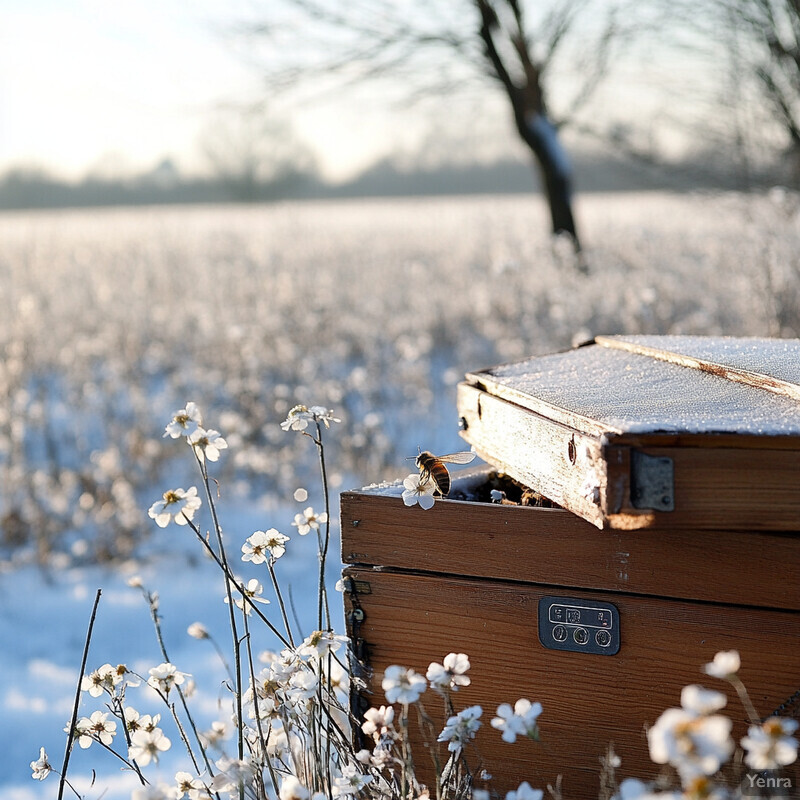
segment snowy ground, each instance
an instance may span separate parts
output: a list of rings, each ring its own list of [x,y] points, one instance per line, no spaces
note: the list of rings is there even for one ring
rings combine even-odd
[[[223,525],[237,548],[252,531],[272,526],[291,534],[291,519],[305,504],[291,501],[294,487],[307,486],[311,504],[320,509],[311,444],[277,426],[295,402],[333,406],[344,420],[331,435],[332,490],[404,475],[417,446],[442,452],[459,448],[454,407],[455,383],[470,369],[559,349],[599,333],[676,333],[797,336],[800,329],[800,230],[797,199],[781,191],[763,197],[643,194],[582,197],[579,208],[592,271],[584,278],[572,269],[568,253],[545,237],[546,215],[538,198],[510,197],[335,202],[247,207],[23,213],[0,214],[0,302],[15,312],[0,327],[0,636],[1,796],[6,800],[54,797],[55,782],[32,782],[28,765],[45,745],[54,764],[60,764],[89,612],[97,587],[103,590],[89,667],[124,661],[145,670],[161,661],[143,598],[126,583],[134,573],[159,594],[170,658],[203,688],[194,702],[205,723],[215,717],[223,674],[208,643],[189,638],[186,626],[200,619],[227,644],[222,583],[182,528],[159,530],[142,514],[164,489],[192,482],[188,453],[160,435],[171,411],[193,398],[232,445],[221,461]],[[308,630],[312,627],[316,560],[312,538],[295,538],[280,566]],[[128,797],[118,767],[94,748],[75,756],[69,774],[86,782],[92,766],[105,771],[87,797]],[[95,553],[129,554],[123,567],[91,566]],[[173,776],[174,758],[164,757],[164,775]],[[34,565],[40,553],[50,553],[47,568]],[[84,715],[100,706],[83,703]]]
[[[56,775],[41,783],[33,781],[28,766],[44,745],[53,765],[60,767],[65,741],[62,730],[70,718],[85,635],[97,588],[103,589],[87,667],[92,670],[105,663],[123,663],[146,677],[148,669],[163,662],[142,591],[127,585],[131,576],[140,576],[145,587],[159,592],[164,639],[170,659],[180,670],[191,673],[199,689],[190,703],[202,729],[227,715],[220,713],[220,703],[230,708],[229,695],[223,687],[225,673],[210,642],[193,639],[186,632],[190,623],[201,621],[226,653],[231,652],[223,583],[216,566],[202,555],[189,530],[172,525],[157,535],[172,539],[166,553],[149,553],[114,570],[92,567],[45,571],[29,566],[4,574],[0,582],[0,641],[5,642],[0,661],[5,686],[0,696],[2,710],[0,794],[5,800],[29,800],[55,797]],[[289,522],[302,504],[266,514],[255,506],[231,508],[222,503],[220,514],[232,541],[242,541],[254,530],[275,524],[292,537],[287,557],[277,563],[282,587],[291,591],[295,608],[307,634],[316,627],[316,542],[313,536],[298,537]],[[130,773],[122,773],[113,758],[93,744],[89,751],[74,750],[68,773],[77,788],[93,799],[107,788],[106,800],[130,797],[130,790],[138,785]],[[162,725],[174,746],[148,778],[159,778],[170,784],[177,769],[191,768],[173,727],[163,714]],[[130,703],[142,713],[162,713],[163,707],[146,688],[129,692]],[[343,629],[339,595],[334,589],[339,564],[335,555],[328,582],[337,617],[337,630]],[[269,582],[266,574],[239,562],[237,574]],[[104,705],[84,693],[80,714],[87,716]],[[257,651],[277,648],[277,642],[266,632],[255,640]],[[96,787],[90,789],[91,769],[99,771]],[[265,585],[265,597],[273,595]]]

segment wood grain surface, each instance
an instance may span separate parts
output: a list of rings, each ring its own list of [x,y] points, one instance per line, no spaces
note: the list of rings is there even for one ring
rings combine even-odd
[[[416,571],[570,587],[800,611],[800,536],[788,533],[701,530],[600,530],[565,510],[440,500],[428,512],[416,506],[406,507],[400,498],[361,491],[341,494],[342,560],[349,564],[375,565]]]
[[[459,384],[458,405],[464,430],[461,434],[488,463],[598,527],[628,529],[656,527],[735,530],[792,531],[800,529],[800,449],[797,437],[742,437],[737,447],[737,436],[657,434],[610,434],[592,437],[467,384]],[[636,447],[646,454],[673,459],[675,511],[667,512],[634,508],[630,496],[630,447]]]
[[[700,668],[720,650],[739,649],[743,663],[741,675],[759,712],[769,714],[800,685],[800,614],[621,594],[570,591],[571,596],[614,602],[620,613],[621,650],[613,657],[548,650],[539,643],[537,631],[537,603],[544,594],[560,594],[559,588],[349,567],[345,573],[356,580],[362,591],[355,600],[366,616],[356,632],[365,641],[373,675],[371,704],[384,704],[379,681],[386,666],[399,663],[424,674],[431,661],[441,661],[448,652],[464,652],[470,656],[472,684],[455,695],[457,708],[480,703],[485,713],[475,748],[466,751],[471,768],[481,764],[495,776],[494,788],[504,792],[524,780],[541,789],[563,774],[564,798],[588,800],[598,797],[599,759],[611,741],[622,760],[622,775],[652,778],[658,769],[650,763],[644,730],[667,708],[679,705],[681,687],[696,682],[724,691],[728,685],[703,675]],[[507,745],[489,724],[498,704],[522,697],[542,702],[541,741],[520,740]],[[745,733],[745,713],[734,693],[728,690],[729,709],[737,739]],[[423,698],[427,712],[443,724],[442,702],[430,689]],[[427,752],[416,733],[416,763],[424,768],[428,761]],[[709,555],[708,571],[714,573],[714,559]],[[354,600],[346,595],[348,609]]]

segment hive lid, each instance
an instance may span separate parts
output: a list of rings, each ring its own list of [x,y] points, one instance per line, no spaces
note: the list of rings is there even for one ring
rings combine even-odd
[[[601,527],[678,527],[800,530],[800,355],[800,340],[674,336],[607,336],[574,350],[471,373],[459,387],[459,408],[464,436],[484,459],[563,506]]]

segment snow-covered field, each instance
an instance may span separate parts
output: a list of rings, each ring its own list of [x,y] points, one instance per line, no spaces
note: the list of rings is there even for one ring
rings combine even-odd
[[[33,783],[28,766],[42,744],[59,764],[94,590],[104,588],[89,666],[109,661],[152,666],[161,661],[142,594],[126,585],[132,573],[159,592],[170,658],[204,687],[195,702],[205,721],[214,718],[222,675],[209,645],[186,636],[187,624],[201,619],[226,642],[222,584],[181,529],[156,530],[144,512],[164,489],[195,482],[187,447],[160,435],[173,410],[194,399],[230,443],[216,470],[221,482],[223,525],[236,542],[270,525],[291,534],[295,487],[305,486],[315,507],[320,503],[313,448],[304,437],[284,433],[278,425],[295,402],[331,406],[344,421],[330,434],[333,489],[404,475],[417,446],[441,452],[459,448],[454,409],[455,384],[466,370],[571,346],[598,333],[677,333],[796,336],[800,330],[800,221],[796,197],[777,190],[767,195],[594,195],[582,197],[578,208],[592,272],[585,278],[572,268],[568,249],[546,237],[546,211],[537,197],[477,197],[283,204],[271,206],[8,213],[0,216],[0,298],[6,312],[0,330],[0,598],[1,664],[0,795],[11,800],[52,797],[55,782]],[[313,614],[307,597],[314,592],[314,543],[306,536],[279,562],[302,615]],[[107,770],[89,797],[122,779],[116,765],[98,753],[93,763]],[[69,770],[76,779],[90,774],[89,761],[78,754]],[[122,566],[95,566],[109,554],[122,559]],[[105,798],[126,797],[121,785]]]

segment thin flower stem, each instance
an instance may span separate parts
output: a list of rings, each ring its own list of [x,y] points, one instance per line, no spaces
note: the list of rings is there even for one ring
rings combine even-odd
[[[750,698],[745,686],[738,675],[731,675],[728,679],[736,691],[747,713],[751,723],[757,725],[761,726],[761,720]]]
[[[317,434],[315,441],[318,451],[326,518],[323,545],[320,555],[320,569],[318,611],[318,630],[323,630],[323,603],[324,601],[327,623],[326,629],[330,629],[330,611],[328,605],[325,583],[325,572],[330,536],[330,503],[327,474],[321,428],[319,420],[315,420],[316,424]]]
[[[98,588],[90,617],[79,674],[72,716],[70,722],[64,757],[61,770],[57,800],[62,800],[65,784],[68,782],[66,778],[78,715],[81,696],[81,685],[85,672],[91,638],[102,590]]]
[[[69,781],[64,778],[64,782],[67,787],[74,793],[79,800],[83,800],[82,796],[79,793],[75,788]],[[56,774],[61,775],[57,770],[51,770]]]
[[[264,735],[259,702],[256,674],[254,665],[248,619],[246,612],[243,616],[245,632],[246,649],[250,672],[250,683],[252,691],[256,722],[258,731],[262,757],[267,765],[275,792],[279,794],[279,789],[274,771],[267,752],[267,742]]]
[[[233,676],[228,663],[222,650],[219,645],[210,633],[206,636],[214,648],[230,680],[233,681]]]
[[[96,742],[106,750],[125,764],[129,769],[133,770],[133,766],[131,762],[115,750],[110,746],[104,743],[95,737],[92,737]],[[144,782],[143,785],[149,785],[149,781],[143,779]]]
[[[284,602],[274,569],[274,561],[271,557],[267,563],[268,568],[275,592],[278,600],[279,606],[290,645],[294,649],[295,646]]]
[[[129,751],[131,747],[131,741],[130,734],[124,714],[124,710],[121,697],[112,697],[112,703],[110,707],[113,714],[120,720],[125,740]],[[135,759],[131,759],[132,766],[139,777],[141,783],[145,786],[146,782],[139,766]]]
[[[240,584],[227,565],[219,557],[214,551],[203,536],[198,527],[191,520],[187,520],[187,524],[194,533],[207,553],[221,569],[229,581],[244,597],[245,593],[244,587]],[[270,621],[256,605],[251,604],[251,607],[269,629],[280,641],[285,647],[289,647],[290,643]]]
[[[199,745],[202,757],[210,777],[214,778],[214,773],[209,759],[200,737],[195,723],[184,694],[180,686],[176,684],[175,688],[177,691],[194,736]],[[165,662],[172,663],[168,655],[164,641],[156,602],[150,592],[145,592],[148,600],[151,616],[154,626],[158,643]],[[185,732],[177,719],[173,706],[172,707],[164,697],[165,701],[172,711],[185,745],[196,771],[201,772]]]
[[[242,705],[242,673],[238,631],[236,623],[234,605],[230,581],[226,579],[225,583],[229,609],[229,618],[231,629],[234,659],[235,681],[235,697],[237,720],[237,751],[239,761],[243,760],[244,754],[243,720]],[[226,552],[224,546],[221,527],[217,514],[205,462],[195,450],[195,457],[200,469],[212,519],[221,561],[226,575],[230,572]],[[240,780],[239,789],[240,800],[244,799],[244,783]]]

